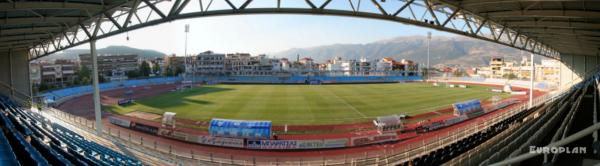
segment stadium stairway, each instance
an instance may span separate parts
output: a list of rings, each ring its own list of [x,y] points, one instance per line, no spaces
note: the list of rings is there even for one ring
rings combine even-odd
[[[529,113],[524,114],[520,117],[514,116],[516,120],[506,124],[508,128],[485,142],[445,163],[445,165],[487,165],[495,163],[524,154],[530,153],[530,147],[543,147],[569,136],[597,123],[598,114],[594,112],[598,102],[598,93],[597,85],[593,79],[588,79],[570,89],[550,102],[536,109],[531,109]],[[586,152],[577,154],[557,153],[555,154],[551,153],[539,155],[528,159],[514,165],[582,165],[591,163],[598,164],[600,159],[597,153],[599,144],[597,140],[597,136],[591,134],[561,147],[572,149],[576,148],[585,148]]]
[[[590,85],[585,92],[579,106],[570,119],[562,135],[563,137],[571,135],[588,127],[593,125],[594,123],[593,117],[596,116],[595,119],[598,119],[598,114],[594,115],[593,109],[595,104],[597,108],[598,100],[597,94],[597,89],[593,88],[594,85]],[[595,155],[593,151],[595,150],[593,146],[595,141],[594,136],[590,135],[565,146],[571,149],[578,147],[585,147],[588,152],[581,154],[557,154],[552,157],[552,162],[558,165],[562,165],[570,163],[583,163],[583,159],[599,159],[597,154]]]
[[[468,160],[463,161],[459,163],[469,163],[466,165],[474,165],[481,162],[485,164],[485,163],[502,159],[501,156],[508,153],[518,145],[512,144],[517,140],[521,141],[527,138],[541,126],[542,126],[544,121],[549,119],[552,116],[545,116],[552,114],[544,112],[549,109],[552,109],[553,105],[546,105],[536,109],[530,109],[531,112],[527,113],[523,113],[520,117],[515,117],[516,121],[507,124],[508,128],[496,136],[466,153],[454,159],[451,163],[458,163],[455,160],[459,160],[468,156],[469,156]],[[538,116],[543,113],[545,113],[539,118],[542,120],[535,121],[531,120],[533,117]]]
[[[412,160],[401,163],[400,165],[411,165],[415,166],[422,165],[441,165],[447,163],[457,157],[487,141],[497,135],[508,129],[516,123],[520,121],[532,113],[537,107],[536,108],[522,111],[511,116],[479,132],[477,132],[469,136],[449,145],[442,147],[432,151],[427,154],[414,158]],[[359,165],[364,164],[370,164],[368,163],[359,163]],[[394,161],[386,161],[389,162],[396,162]],[[382,165],[382,162],[377,164]],[[454,163],[449,165],[455,165]]]
[[[548,135],[545,137],[531,139],[542,139],[538,142],[527,142],[522,146],[526,147],[512,153],[510,157],[529,152],[529,146],[541,147],[565,138],[594,124],[594,116],[598,119],[597,115],[594,115],[594,106],[598,104],[597,90],[595,84],[591,83],[579,89],[578,100],[572,102],[564,105],[572,105],[569,114],[561,117],[561,123],[555,125],[548,131]],[[583,165],[585,160],[590,163],[599,164],[600,162],[598,154],[594,154],[595,149],[593,145],[598,144],[593,135],[589,135],[568,144],[564,147],[569,149],[584,148],[586,149],[584,153],[561,153],[542,155],[529,159],[521,163],[522,165],[531,164],[571,165]]]
[[[542,140],[549,135],[551,139],[554,134],[553,130],[568,131],[572,123],[579,120],[575,115],[587,117],[591,123],[591,116],[584,114],[576,114],[576,110],[580,109],[591,108],[588,104],[580,104],[583,100],[585,94],[592,92],[588,90],[587,86],[577,86],[559,96],[554,97],[545,104],[519,112],[480,132],[478,132],[456,142],[415,158],[410,161],[401,163],[401,165],[485,165],[503,160],[509,156],[514,156],[529,150],[530,145],[542,146],[548,144]],[[567,122],[562,123],[565,117],[569,117]],[[537,166],[544,162],[531,163]],[[590,146],[592,145],[589,141],[586,145]],[[581,130],[579,129],[570,131],[575,132]],[[584,124],[582,128],[590,124]]]
[[[110,149],[88,140],[76,133],[60,125],[51,122],[40,115],[31,111],[27,111],[21,110],[17,104],[3,97],[0,97],[0,110],[3,110],[0,114],[0,128],[3,130],[0,133],[0,154],[2,157],[0,161],[0,165],[86,165],[129,165],[134,166],[143,164],[139,160],[116,152]]]

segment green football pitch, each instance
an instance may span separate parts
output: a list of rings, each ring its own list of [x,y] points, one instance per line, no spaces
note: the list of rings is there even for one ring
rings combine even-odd
[[[126,106],[108,106],[106,110],[122,114],[137,111],[161,114],[165,112],[175,112],[177,117],[193,120],[209,120],[213,118],[220,118],[250,120],[269,120],[276,124],[334,124],[369,121],[376,117],[394,114],[403,114],[414,115],[429,112],[448,107],[453,103],[473,99],[487,100],[498,94],[490,91],[491,87],[479,86],[469,86],[469,88],[455,88],[435,87],[430,84],[422,83],[397,83],[393,84],[347,84],[325,85],[213,85],[201,87],[179,92],[171,92],[156,96],[136,100],[134,104]]]

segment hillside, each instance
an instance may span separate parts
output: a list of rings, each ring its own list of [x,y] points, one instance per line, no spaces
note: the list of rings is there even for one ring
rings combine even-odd
[[[407,59],[422,63],[426,62],[427,45],[425,36],[404,36],[363,44],[336,44],[305,48],[294,48],[271,54],[274,57],[285,57],[291,59],[295,59],[298,54],[302,57],[310,57],[314,59],[318,62],[323,62],[334,57],[339,56],[345,59],[359,59],[363,57],[370,59],[379,59],[385,57],[391,57],[397,59]],[[457,65],[467,67],[482,66],[487,65],[492,56],[497,56],[512,60],[520,61],[524,55],[528,57],[528,52],[523,52],[522,56],[519,50],[505,46],[485,41],[459,36],[449,37],[439,36],[433,38],[431,42],[430,59],[431,66],[438,64]],[[133,48],[125,46],[111,46],[97,50],[99,54],[136,54],[143,58],[163,57],[166,54],[154,50]],[[90,53],[88,49],[70,49],[42,58],[43,59],[77,59],[79,54]],[[540,59],[535,59],[538,63]]]
[[[405,36],[364,44],[338,44],[306,48],[295,48],[272,54],[274,57],[283,57],[295,59],[298,54],[302,57],[311,57],[318,62],[322,62],[333,57],[339,56],[345,59],[357,59],[364,57],[370,59],[388,57],[392,57],[396,59],[409,59],[422,63],[426,62],[427,45],[426,36]],[[487,65],[492,56],[500,56],[514,60],[521,60],[520,51],[509,47],[481,40],[457,36],[455,37],[434,37],[431,42],[430,59],[431,65],[441,64],[458,65],[468,67]],[[528,56],[527,52],[523,52],[523,56]]]
[[[109,47],[98,49],[98,54],[137,54],[139,57],[144,58],[149,58],[162,57],[166,54],[154,50],[133,48],[125,46],[109,46]],[[78,55],[81,54],[89,53],[89,49],[70,49],[57,53],[41,58],[42,60],[57,59],[78,59]]]

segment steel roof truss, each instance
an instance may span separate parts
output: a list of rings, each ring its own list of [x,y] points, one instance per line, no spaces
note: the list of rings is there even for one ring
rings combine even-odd
[[[124,3],[119,6],[111,6],[96,14],[92,14],[90,18],[79,22],[75,26],[66,24],[62,32],[58,33],[54,32],[53,35],[58,37],[41,38],[43,42],[39,42],[30,48],[44,49],[40,46],[55,46],[43,52],[38,50],[33,52],[32,60],[52,53],[86,43],[92,39],[100,39],[133,30],[179,19],[233,14],[282,13],[298,14],[302,13],[311,14],[326,14],[381,19],[410,24],[463,35],[504,45],[532,52],[539,52],[546,56],[556,58],[557,51],[547,45],[536,42],[537,38],[533,39],[528,37],[526,33],[521,33],[508,24],[500,24],[491,19],[474,14],[455,5],[443,3],[437,3],[437,0],[425,0],[425,3],[417,3],[413,0],[407,0],[402,4],[396,4],[399,8],[387,6],[389,3],[370,0],[375,7],[375,13],[361,10],[360,3],[355,5],[352,1],[344,2],[349,5],[342,5],[344,9],[329,9],[328,6],[331,0],[327,0],[322,4],[316,5],[310,0],[305,0],[307,6],[290,8],[277,3],[269,7],[254,7],[250,5],[253,0],[246,0],[236,4],[229,0],[211,0],[206,5],[200,0],[200,8],[180,13],[188,6],[190,0],[176,0],[172,1],[154,0],[137,0]],[[430,15],[431,21],[426,23],[415,15],[415,11]],[[219,1],[228,6],[223,9],[211,9],[213,1]],[[157,3],[167,2],[169,6],[162,5],[157,7]],[[109,24],[102,24],[102,22],[112,22]],[[137,21],[131,21],[134,16]],[[162,12],[158,7],[164,10]]]

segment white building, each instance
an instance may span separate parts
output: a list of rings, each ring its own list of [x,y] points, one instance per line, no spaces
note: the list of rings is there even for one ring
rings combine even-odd
[[[280,59],[272,59],[271,58],[270,63],[272,67],[272,71],[276,72],[283,71],[282,69],[283,63],[282,64]]]
[[[343,61],[342,61],[341,57],[336,57],[329,61],[331,62],[327,64],[326,70],[331,72],[336,71],[341,71],[343,70],[342,65]]]
[[[33,85],[39,85],[41,82],[41,72],[40,63],[38,62],[30,62],[30,68],[29,66],[30,76],[30,80]]]
[[[382,60],[377,61],[375,66],[375,70],[378,71],[388,71],[392,70],[393,64],[392,62],[384,60],[385,59],[380,59]]]
[[[345,61],[341,62],[341,71],[344,73],[342,74],[349,76],[347,75],[352,75],[355,70],[356,66],[354,65],[356,64],[354,60],[348,60],[350,61]]]
[[[287,58],[283,58],[280,60],[281,66],[281,70],[284,71],[290,71],[291,65],[288,59]]]
[[[317,66],[313,59],[308,57],[304,57],[299,60],[300,66],[300,70],[305,71],[313,71],[317,69]]]
[[[561,63],[557,60],[545,59],[543,60],[542,60],[540,65],[536,65],[536,75],[537,79],[535,80],[541,80],[558,83],[560,79],[560,67]]]
[[[197,55],[195,59],[196,59],[195,63],[196,67],[196,73],[205,75],[206,74],[224,74],[225,70],[225,54],[218,54],[214,53],[211,51],[206,51]]]
[[[50,85],[59,86],[63,87],[74,82],[75,72],[77,69],[76,63],[74,61],[66,60],[57,60],[52,63],[43,62],[39,64],[41,72],[41,82]]]

